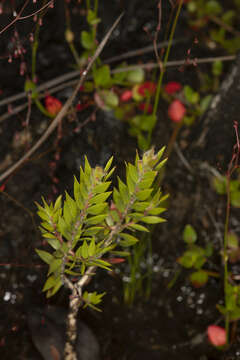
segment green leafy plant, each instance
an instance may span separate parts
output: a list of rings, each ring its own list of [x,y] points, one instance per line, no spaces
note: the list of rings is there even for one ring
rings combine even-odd
[[[233,9],[225,11],[221,1],[213,0],[192,0],[187,3],[187,8],[189,15],[189,24],[195,31],[203,29],[206,30],[204,35],[206,38],[206,31],[208,34],[208,36],[211,41],[216,43],[221,46],[229,52],[232,53],[236,52],[240,47],[239,32],[233,27],[237,25],[237,16],[239,9],[239,2],[238,0],[234,2]]]
[[[228,317],[229,321],[238,321],[240,318],[240,286],[238,285],[232,284],[228,282],[226,287],[225,290],[226,299],[225,304],[224,306],[219,304],[217,306],[218,310],[226,317]]]
[[[240,182],[238,178],[234,179],[230,179],[229,187],[230,193],[230,202],[232,206],[239,208],[240,206]],[[223,195],[227,194],[227,176],[221,175],[219,176],[215,176],[212,183],[215,190],[218,194]]]
[[[179,264],[188,269],[192,269],[195,270],[191,273],[190,278],[191,283],[196,287],[200,287],[205,285],[207,283],[209,275],[215,276],[217,275],[207,270],[203,269],[203,265],[207,262],[208,257],[212,256],[212,247],[210,243],[204,248],[200,246],[196,245],[197,238],[197,234],[194,228],[189,224],[185,226],[183,233],[183,239],[186,244],[186,250],[181,257],[177,260]]]
[[[163,197],[159,188],[154,188],[154,182],[160,170],[167,160],[160,161],[164,151],[164,147],[155,154],[153,148],[143,154],[141,159],[137,153],[134,165],[126,163],[126,184],[118,177],[118,187],[109,192],[111,183],[110,178],[114,170],[111,166],[113,158],[109,160],[104,168],[97,166],[92,169],[85,157],[85,167],[80,169],[80,179],[74,178],[73,198],[66,191],[64,202],[61,195],[49,206],[43,198],[43,205],[37,204],[38,214],[42,220],[41,225],[42,235],[49,245],[51,250],[36,250],[41,259],[48,265],[47,279],[43,288],[47,297],[54,296],[64,284],[71,291],[70,304],[70,312],[75,319],[79,306],[89,306],[97,310],[104,293],[90,293],[86,291],[83,293],[82,289],[99,268],[111,271],[111,257],[124,257],[129,255],[129,249],[139,241],[139,232],[148,232],[148,225],[160,223],[165,220],[159,216],[165,209],[161,207]],[[76,326],[69,320],[68,325],[69,332],[75,334]],[[106,200],[113,194],[110,203]]]

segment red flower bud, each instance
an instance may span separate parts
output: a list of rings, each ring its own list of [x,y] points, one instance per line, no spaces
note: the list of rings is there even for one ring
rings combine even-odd
[[[150,104],[144,103],[140,103],[138,107],[139,109],[140,110],[144,112],[151,113],[152,113],[153,109],[152,105]]]
[[[175,93],[181,90],[182,89],[182,85],[180,83],[173,81],[172,82],[168,82],[165,86],[165,92],[170,95]]]
[[[78,111],[82,111],[90,105],[86,103],[84,104],[78,103],[76,106],[76,110]]]
[[[168,109],[168,115],[170,119],[174,122],[180,122],[183,118],[186,112],[186,108],[185,107],[182,103],[182,102],[176,99],[170,105]]]
[[[207,332],[208,338],[211,344],[215,346],[222,346],[226,344],[226,330],[223,328],[219,326],[215,325],[210,325],[209,327],[208,325]]]
[[[5,190],[5,186],[7,185],[3,184],[0,186],[0,192],[3,192]]]
[[[120,101],[125,102],[126,102],[132,99],[132,91],[130,90],[126,90],[121,94]]]
[[[50,114],[55,116],[60,111],[62,107],[62,103],[56,98],[52,96],[49,95],[45,97],[45,105],[46,109]]]
[[[147,96],[148,94],[153,95],[156,89],[156,84],[152,82],[148,81],[144,82],[143,84],[138,87],[138,93],[143,96]]]

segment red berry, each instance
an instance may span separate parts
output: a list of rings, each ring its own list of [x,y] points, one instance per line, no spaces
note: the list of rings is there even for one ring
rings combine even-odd
[[[78,111],[82,111],[90,105],[87,103],[83,104],[79,103],[76,105],[76,110]]]
[[[62,103],[56,98],[52,96],[49,95],[45,97],[45,105],[46,109],[51,115],[55,115],[60,111],[62,107]]]
[[[5,190],[5,186],[7,185],[3,184],[0,186],[0,192],[4,191]]]
[[[215,346],[222,346],[226,344],[226,330],[223,328],[219,326],[215,325],[210,325],[209,327],[208,325],[207,332],[208,338],[211,344]]]
[[[156,89],[156,84],[152,82],[148,81],[146,81],[146,82],[139,86],[138,89],[138,93],[143,96],[147,96],[148,94],[153,95]]]
[[[183,118],[186,112],[186,108],[185,107],[182,103],[182,102],[176,99],[170,105],[168,109],[168,115],[170,119],[174,122],[180,122]]]
[[[138,107],[139,109],[140,110],[144,112],[151,113],[152,113],[153,109],[152,105],[150,104],[144,103],[140,103]]]
[[[178,82],[172,81],[173,82],[168,82],[165,86],[165,92],[170,95],[175,93],[181,90],[182,89],[182,85]]]
[[[132,91],[130,90],[125,90],[121,95],[120,99],[122,102],[126,102],[132,99]]]

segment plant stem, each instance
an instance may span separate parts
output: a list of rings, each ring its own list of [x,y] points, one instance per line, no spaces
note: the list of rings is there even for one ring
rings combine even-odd
[[[224,284],[225,304],[226,309],[227,307],[228,297],[228,293],[227,289],[228,285],[228,256],[227,252],[228,238],[229,223],[230,213],[230,182],[231,172],[228,171],[227,176],[227,187],[226,185],[227,190],[227,194],[226,213],[224,231],[224,247],[223,251],[224,257]],[[229,340],[229,315],[228,310],[225,316],[225,320],[226,340],[226,344],[228,344]]]
[[[41,11],[37,19],[36,30],[35,30],[33,46],[32,47],[32,81],[35,82],[36,74],[36,61],[37,53],[39,42],[38,43],[39,38],[40,26],[41,20],[43,16],[43,11]],[[43,0],[42,5],[43,8],[46,5],[47,1],[48,0]]]
[[[47,111],[40,101],[36,98],[35,97],[34,102],[35,104],[42,113],[46,116],[52,118],[56,117],[54,116]]]
[[[95,0],[94,5],[94,11],[96,16],[97,16],[98,10],[98,0]]]
[[[176,123],[170,139],[168,143],[167,148],[165,153],[165,157],[168,158],[169,158],[172,152],[174,144],[176,140],[178,134],[183,124],[183,121],[179,121],[181,122]]]
[[[160,92],[164,74],[165,73],[166,65],[167,62],[169,57],[171,46],[172,46],[173,38],[178,20],[183,3],[183,0],[180,0],[178,6],[175,18],[174,19],[173,25],[171,30],[168,44],[164,58],[163,63],[161,67],[156,92],[153,109],[153,115],[156,117],[159,102],[160,96]],[[153,128],[148,134],[148,144],[149,146],[151,142],[152,132]]]
[[[86,0],[86,5],[88,11],[90,8],[90,0]]]

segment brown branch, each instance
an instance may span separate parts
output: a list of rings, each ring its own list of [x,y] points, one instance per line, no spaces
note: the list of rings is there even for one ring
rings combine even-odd
[[[47,7],[49,7],[52,3],[53,5],[54,0],[51,0],[45,5],[41,8],[35,12],[26,16],[21,17],[21,15],[28,4],[29,2],[29,0],[26,0],[26,1],[21,9],[13,21],[12,21],[0,31],[0,35],[10,27],[17,22],[17,21],[26,19],[34,16],[38,13],[40,12]]]
[[[56,117],[49,126],[45,132],[40,138],[37,142],[25,155],[6,171],[0,176],[0,182],[4,180],[20,166],[42,145],[55,129],[60,121],[63,119],[76,96],[86,77],[94,62],[100,54],[105,46],[112,32],[122,18],[123,14],[122,13],[114,23],[101,42],[98,47],[94,55],[91,59],[87,67],[82,73],[80,79],[77,84],[77,85],[73,91],[72,95],[70,97],[66,102]]]
[[[129,58],[142,55],[153,51],[154,49],[154,45],[150,45],[143,48],[138,49],[134,50],[109,58],[105,60],[104,61],[105,64],[109,64],[114,62],[123,60]],[[35,90],[38,94],[41,91],[49,89],[51,87],[64,82],[73,78],[79,75],[79,70],[73,70],[75,71],[68,72],[68,73],[57,77],[42,84],[38,86]],[[27,97],[27,92],[22,92],[18,94],[11,96],[0,101],[0,106],[2,106],[13,102],[21,99]],[[168,41],[164,41],[157,45],[157,48],[160,49],[165,47],[168,46]],[[185,41],[185,39],[176,39],[178,40],[173,40],[173,44],[177,44],[183,41]]]

